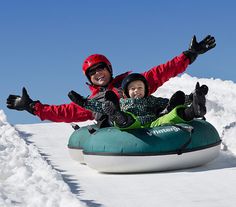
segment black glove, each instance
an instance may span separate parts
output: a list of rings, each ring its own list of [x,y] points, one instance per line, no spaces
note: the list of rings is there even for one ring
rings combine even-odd
[[[9,95],[9,97],[7,99],[7,106],[9,109],[13,109],[21,111],[25,110],[34,115],[34,104],[37,103],[33,101],[29,96],[25,87],[23,87],[22,92],[22,96],[16,95]]]
[[[116,114],[114,113],[118,110],[114,103],[111,101],[106,101],[102,103],[102,108],[105,114],[110,116]]]
[[[104,101],[111,101],[118,110],[120,110],[120,106],[119,99],[115,93],[113,91],[109,90],[107,91],[106,91],[104,99],[106,100]]]
[[[191,41],[190,45],[189,50],[183,52],[190,60],[190,64],[194,62],[194,61],[197,57],[199,54],[203,54],[209,50],[215,47],[216,46],[215,39],[215,38],[209,35],[205,37],[202,41],[198,42],[197,43],[196,36],[194,35]]]
[[[84,107],[85,106],[87,102],[87,98],[84,97],[72,90],[68,93],[68,96],[71,100],[73,102],[80,106]]]

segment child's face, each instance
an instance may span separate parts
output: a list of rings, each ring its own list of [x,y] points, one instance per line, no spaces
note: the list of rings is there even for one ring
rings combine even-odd
[[[93,84],[99,86],[107,86],[111,79],[111,75],[108,69],[106,68],[108,67],[97,67],[99,68],[92,69],[89,76],[90,76],[90,79]]]
[[[140,80],[135,80],[137,81],[132,81],[128,86],[128,91],[130,98],[143,98],[145,95],[145,87],[144,83]]]

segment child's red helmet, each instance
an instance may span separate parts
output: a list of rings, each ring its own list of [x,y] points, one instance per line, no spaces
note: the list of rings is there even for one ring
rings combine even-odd
[[[88,69],[95,65],[99,63],[105,63],[108,67],[111,73],[112,73],[112,69],[110,61],[103,55],[99,54],[93,54],[86,58],[83,64],[82,68],[84,75],[85,73],[85,76],[88,71]]]

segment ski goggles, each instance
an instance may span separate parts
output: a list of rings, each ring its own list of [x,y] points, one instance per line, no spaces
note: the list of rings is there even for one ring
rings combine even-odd
[[[93,67],[89,69],[89,71],[87,73],[88,76],[90,77],[94,75],[98,72],[105,70],[107,67],[108,66],[104,63],[103,63],[96,65],[93,69]]]

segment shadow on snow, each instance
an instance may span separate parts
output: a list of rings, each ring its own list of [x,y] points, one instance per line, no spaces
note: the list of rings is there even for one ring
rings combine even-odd
[[[78,180],[73,178],[73,175],[69,175],[65,170],[61,169],[56,165],[52,163],[52,160],[50,160],[50,155],[47,154],[42,152],[34,143],[35,142],[30,141],[29,139],[33,134],[22,131],[20,131],[17,129],[16,129],[18,132],[20,137],[25,140],[25,142],[29,145],[33,145],[37,147],[40,154],[47,163],[54,169],[60,173],[64,182],[67,183],[72,193],[77,195],[78,196],[81,194],[79,193],[83,192],[80,188],[78,181]],[[78,199],[85,204],[90,207],[99,207],[103,205],[98,203],[97,203],[93,200],[91,200],[79,199],[79,196],[78,198]]]

